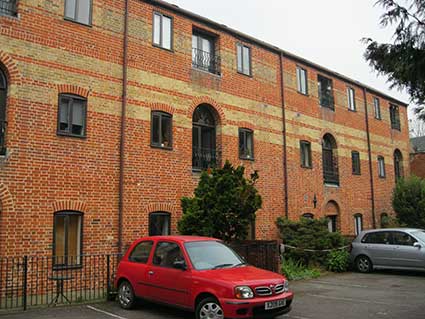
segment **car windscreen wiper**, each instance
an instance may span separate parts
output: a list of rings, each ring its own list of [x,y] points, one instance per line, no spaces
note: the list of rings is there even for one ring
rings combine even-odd
[[[233,267],[234,268],[246,265],[248,263],[244,262],[240,262],[242,263],[234,264]]]
[[[233,266],[233,264],[227,263],[223,264],[221,264],[217,265],[211,269],[214,269],[212,270],[222,268],[226,267]]]

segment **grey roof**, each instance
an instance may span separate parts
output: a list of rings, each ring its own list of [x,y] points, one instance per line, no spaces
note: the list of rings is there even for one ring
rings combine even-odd
[[[424,153],[425,151],[425,136],[423,136],[421,137],[411,138],[410,140],[412,148],[415,154],[416,153]]]
[[[276,53],[281,54],[286,57],[290,58],[323,72],[347,82],[350,84],[359,86],[371,93],[382,97],[402,106],[407,107],[408,103],[399,100],[360,82],[352,79],[306,59],[281,49],[280,48],[245,34],[209,19],[181,8],[176,5],[170,3],[162,0],[144,0],[145,2],[165,8],[169,10],[205,24],[219,30],[229,33],[236,37],[255,44]]]

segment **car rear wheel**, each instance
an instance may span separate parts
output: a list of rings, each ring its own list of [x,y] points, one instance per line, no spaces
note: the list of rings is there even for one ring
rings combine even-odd
[[[216,299],[212,297],[209,297],[204,299],[200,302],[198,304],[195,311],[196,313],[196,319],[224,319],[224,313],[219,303]]]
[[[358,271],[362,273],[368,273],[372,271],[372,263],[370,259],[366,256],[360,256],[356,258],[356,260],[355,264]]]
[[[128,281],[124,281],[119,285],[118,294],[118,300],[121,307],[121,308],[126,309],[130,309],[134,306],[135,302],[135,296],[134,291],[131,285]]]

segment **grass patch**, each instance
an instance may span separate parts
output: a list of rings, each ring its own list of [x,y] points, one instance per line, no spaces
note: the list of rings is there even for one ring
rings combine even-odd
[[[320,268],[308,266],[303,265],[301,261],[295,261],[290,258],[283,260],[282,268],[282,272],[284,273],[288,280],[300,280],[317,278],[321,276],[322,272]]]

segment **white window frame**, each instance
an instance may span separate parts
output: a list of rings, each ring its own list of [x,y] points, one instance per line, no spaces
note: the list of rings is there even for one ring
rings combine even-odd
[[[384,178],[386,177],[385,166],[385,160],[383,156],[378,156],[378,174],[380,178]]]
[[[237,72],[248,76],[252,76],[252,55],[251,48],[241,43],[237,43]],[[249,55],[248,53],[249,60],[244,59],[244,50],[248,50]],[[245,65],[248,64],[248,67]]]
[[[88,10],[89,10],[88,14],[89,18],[87,23],[82,21],[81,20],[78,16],[80,1],[82,0],[75,0],[75,8],[74,15],[72,16],[68,16],[66,15],[67,11],[67,4],[69,0],[65,0],[64,11],[64,15],[65,19],[76,22],[82,24],[87,25],[91,25],[92,23],[92,14],[93,0],[89,0],[89,6]]]
[[[358,214],[354,216],[355,228],[355,234],[357,235],[361,234],[360,233],[363,229],[363,216],[360,214]]]
[[[381,120],[382,118],[381,114],[380,99],[378,97],[374,97],[373,99],[374,103],[374,107],[375,119]]]
[[[306,95],[308,95],[308,75],[307,70],[299,66],[297,66],[297,89],[299,93]]]
[[[159,12],[155,11],[153,14],[152,23],[152,42],[154,46],[167,50],[172,51],[173,49],[173,19],[171,16],[165,15]],[[169,30],[170,38],[170,47],[165,46],[164,43],[164,35],[166,30],[164,30],[164,21],[163,23],[164,18],[170,20],[170,26]],[[160,24],[159,29],[158,31],[155,27],[155,19],[156,15],[160,20]],[[159,42],[156,42],[155,38],[156,32],[159,32]]]
[[[354,88],[348,86],[347,91],[348,107],[350,111],[356,111],[356,107],[355,92]]]

